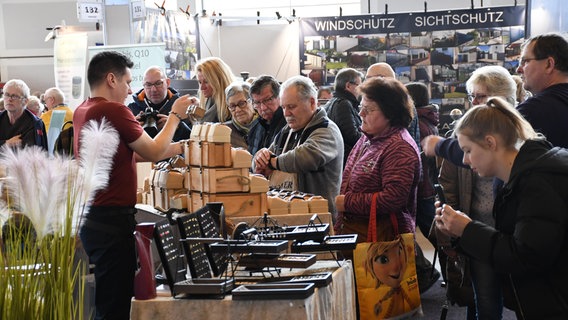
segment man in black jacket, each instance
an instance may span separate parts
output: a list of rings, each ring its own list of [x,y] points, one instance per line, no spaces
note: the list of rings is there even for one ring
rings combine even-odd
[[[143,84],[144,88],[137,92],[132,96],[134,101],[128,105],[128,106],[149,135],[153,138],[162,129],[167,119],[169,113],[174,102],[179,96],[178,92],[174,89],[170,87],[170,80],[162,69],[156,66],[151,66],[145,72]],[[187,118],[180,123],[173,138],[173,142],[189,138],[191,123]]]
[[[343,68],[337,74],[335,80],[333,97],[324,107],[329,118],[336,123],[340,130],[344,141],[344,159],[343,164],[344,166],[353,147],[359,139],[361,135],[360,127],[362,122],[358,108],[359,104],[358,97],[357,88],[361,83],[363,79],[363,75],[357,70],[350,68]]]
[[[30,89],[24,81],[18,79],[14,79],[7,82],[4,86],[4,103],[5,111],[0,112],[0,146],[5,145],[16,147],[22,147],[36,145],[41,147],[47,150],[47,138],[45,126],[42,120],[26,109],[26,104],[30,95]]]
[[[287,124],[280,104],[279,92],[280,94],[280,84],[276,79],[268,75],[262,75],[253,82],[250,90],[253,106],[258,112],[260,116],[257,123],[251,127],[247,138],[248,150],[253,156],[259,150],[263,148],[268,148],[272,143],[277,133]]]

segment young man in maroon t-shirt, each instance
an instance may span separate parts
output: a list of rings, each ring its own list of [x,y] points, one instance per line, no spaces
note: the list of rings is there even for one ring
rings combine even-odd
[[[93,203],[89,208],[80,231],[80,237],[91,263],[95,264],[95,274],[96,294],[95,298],[96,314],[95,319],[129,319],[135,271],[137,266],[134,240],[136,192],[136,158],[150,161],[156,161],[182,153],[181,143],[171,143],[175,131],[180,121],[186,118],[187,107],[196,102],[196,98],[181,96],[174,104],[164,127],[157,136],[153,139],[144,131],[132,113],[123,103],[132,92],[130,85],[132,78],[130,70],[133,66],[132,60],[117,52],[107,51],[95,55],[89,63],[88,72],[88,80],[92,95],[75,110],[73,120],[75,129],[74,136],[75,157],[79,159],[81,146],[80,139],[83,126],[90,120],[100,121],[105,117],[119,133],[120,142],[113,163],[107,188],[97,193]]]

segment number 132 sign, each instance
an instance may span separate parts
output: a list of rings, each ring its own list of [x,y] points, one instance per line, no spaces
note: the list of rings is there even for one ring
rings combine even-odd
[[[103,3],[96,3],[78,2],[78,19],[81,21],[96,21],[103,20]]]

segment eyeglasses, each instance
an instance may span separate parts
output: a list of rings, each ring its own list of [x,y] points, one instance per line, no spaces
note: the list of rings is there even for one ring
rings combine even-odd
[[[349,81],[349,83],[355,85],[356,86],[358,86],[362,83],[358,83],[354,81]]]
[[[247,102],[246,100],[242,100],[234,104],[229,104],[228,109],[231,111],[235,111],[238,106],[240,109],[244,109],[247,104]]]
[[[524,58],[519,59],[519,66],[524,66],[529,62],[534,60],[537,61],[547,59],[547,57],[543,58],[526,58],[522,57]]]
[[[23,96],[16,95],[5,93],[4,95],[5,99],[15,100],[17,100],[15,101],[20,100],[24,98]]]
[[[375,111],[378,111],[378,109],[364,106],[360,105],[359,106],[359,112],[364,114],[368,114]]]
[[[260,106],[261,104],[266,106],[273,101],[276,97],[274,95],[270,97],[263,100],[259,101],[252,100],[252,103],[255,108],[261,107]]]
[[[468,94],[468,100],[471,102],[475,101],[473,100],[482,101],[488,97],[488,95],[482,94],[476,95]]]
[[[149,89],[151,89],[153,87],[157,88],[161,88],[165,82],[160,80],[161,81],[157,81],[154,83],[149,83],[147,82],[143,84],[144,88]]]

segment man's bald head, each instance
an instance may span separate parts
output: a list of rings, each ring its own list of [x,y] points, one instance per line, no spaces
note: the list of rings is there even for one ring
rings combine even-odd
[[[366,78],[371,78],[381,76],[379,77],[392,78],[396,78],[395,73],[391,66],[388,63],[380,62],[372,65],[367,69]]]

